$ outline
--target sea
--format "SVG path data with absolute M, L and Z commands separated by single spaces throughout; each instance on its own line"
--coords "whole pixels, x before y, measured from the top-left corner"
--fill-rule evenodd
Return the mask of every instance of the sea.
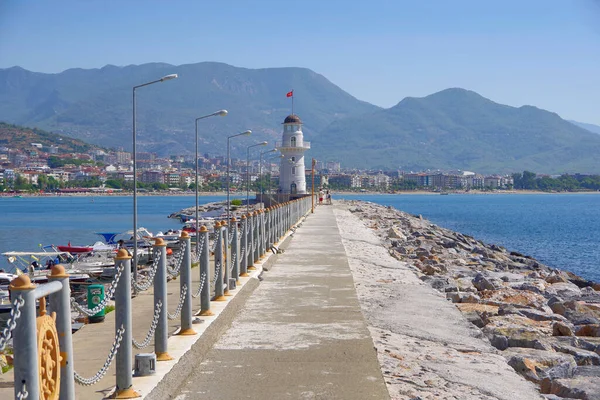
M 397 195 L 333 195 L 332 199 L 341 198 L 363 200 L 395 208 L 411 214 L 420 215 L 439 226 L 470 235 L 487 243 L 500 245 L 511 251 L 516 251 L 533 257 L 551 267 L 573 272 L 589 280 L 600 281 L 600 193 L 548 194 L 472 194 L 424 195 L 403 194 Z
M 472 236 L 485 242 L 503 246 L 510 251 L 516 251 L 536 258 L 548 266 L 571 271 L 587 279 L 600 281 L 600 194 L 500 194 L 480 195 L 464 194 L 436 195 L 401 194 L 397 195 L 347 194 L 337 196 L 334 192 L 333 199 L 357 199 L 392 207 L 416 215 L 421 215 L 437 225 Z M 0 253 L 11 251 L 39 251 L 46 245 L 89 245 L 101 239 L 95 232 L 124 232 L 133 229 L 133 201 L 131 196 L 65 196 L 61 197 L 0 197 Z M 138 227 L 144 227 L 153 233 L 181 228 L 181 223 L 174 219 L 168 219 L 169 215 L 182 209 L 195 206 L 195 196 L 138 196 Z M 225 196 L 200 196 L 199 204 L 225 200 Z M 7 260 L 2 256 L 0 268 L 7 268 Z

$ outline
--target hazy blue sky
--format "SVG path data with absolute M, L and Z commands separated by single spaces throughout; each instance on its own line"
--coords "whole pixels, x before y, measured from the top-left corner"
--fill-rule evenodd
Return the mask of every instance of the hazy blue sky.
M 248 68 L 299 66 L 313 69 L 358 98 L 385 107 L 392 106 L 406 96 L 423 96 L 450 87 L 461 87 L 473 90 L 497 102 L 516 106 L 530 104 L 559 113 L 564 118 L 600 124 L 600 4 L 593 0 L 368 0 L 305 0 L 299 1 L 265 0 L 194 1 L 110 0 L 82 1 L 40 0 L 34 1 L 0 0 L 0 69 L 16 65 L 38 72 L 58 72 L 73 67 L 98 68 L 107 64 L 122 65 L 161 61 L 177 65 L 205 61 L 217 61 Z

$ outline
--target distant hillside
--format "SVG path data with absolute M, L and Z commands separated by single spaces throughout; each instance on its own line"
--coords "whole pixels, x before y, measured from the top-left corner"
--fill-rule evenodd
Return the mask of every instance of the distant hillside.
M 572 120 L 568 121 L 575 125 L 582 128 L 594 133 L 599 134 L 600 134 L 600 126 L 588 123 L 584 123 Z
M 295 111 L 303 120 L 305 137 L 312 146 L 306 157 L 341 162 L 344 167 L 416 169 L 461 169 L 488 173 L 530 170 L 540 173 L 587 172 L 600 173 L 600 136 L 564 120 L 556 114 L 530 106 L 514 107 L 499 104 L 465 89 L 448 89 L 423 98 L 408 97 L 389 109 L 383 109 L 356 99 L 317 73 L 305 68 L 244 69 L 212 61 L 179 66 L 157 63 L 123 67 L 107 66 L 100 69 L 71 69 L 58 74 L 35 73 L 16 67 L 0 70 L 0 120 L 50 130 L 106 147 L 132 149 L 132 87 L 176 72 L 178 79 L 141 88 L 137 92 L 137 128 L 138 150 L 155 152 L 161 155 L 194 153 L 194 118 L 225 108 L 229 111 L 229 116 L 210 118 L 199 122 L 200 152 L 225 155 L 227 136 L 251 128 L 253 136 L 232 139 L 232 157 L 245 158 L 247 146 L 265 140 L 272 144 L 281 138 L 281 122 L 291 111 L 291 100 L 284 95 L 294 89 Z
M 281 124 L 286 116 L 291 113 L 291 101 L 285 94 L 293 89 L 295 98 L 295 111 L 306 120 L 305 131 L 307 138 L 317 137 L 325 126 L 334 120 L 377 110 L 376 106 L 358 100 L 336 86 L 321 75 L 304 68 L 245 69 L 213 62 L 176 66 L 159 63 L 118 67 L 108 65 L 100 69 L 70 69 L 58 74 L 35 73 L 16 67 L 0 70 L 0 120 L 52 130 L 93 143 L 109 147 L 122 146 L 126 149 L 132 149 L 132 87 L 174 73 L 179 75 L 178 79 L 137 89 L 137 113 L 138 151 L 154 151 L 162 155 L 193 153 L 195 136 L 194 119 L 221 109 L 229 110 L 229 116 L 202 120 L 199 124 L 201 152 L 225 154 L 226 136 L 248 129 L 254 132 L 252 137 L 232 140 L 232 155 L 245 158 L 247 145 L 264 140 L 273 143 L 281 137 Z
M 586 172 L 600 172 L 600 136 L 578 127 L 560 118 L 557 114 L 529 106 L 516 108 L 495 103 L 474 92 L 462 89 L 448 89 L 422 98 L 406 98 L 392 108 L 349 118 L 332 124 L 325 129 L 322 136 L 314 141 L 314 146 L 323 158 L 331 153 L 331 158 L 351 160 L 359 167 L 384 168 L 400 168 L 404 170 L 437 169 L 460 169 L 491 173 L 529 170 L 541 173 Z
M 49 132 L 35 128 L 28 128 L 0 122 L 0 147 L 6 147 L 17 150 L 27 151 L 33 149 L 32 143 L 37 143 L 43 146 L 45 151 L 51 146 L 57 147 L 59 153 L 73 153 L 86 152 L 96 147 L 79 140 Z

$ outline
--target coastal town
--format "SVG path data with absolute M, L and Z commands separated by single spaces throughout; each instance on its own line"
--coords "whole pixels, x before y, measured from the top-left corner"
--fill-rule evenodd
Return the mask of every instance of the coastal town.
M 0 148 L 0 192 L 13 192 L 42 191 L 48 193 L 116 193 L 131 189 L 133 180 L 132 153 L 121 150 L 111 150 L 94 149 L 87 152 L 61 152 L 57 146 L 44 146 L 38 143 L 31 143 L 28 149 L 16 149 L 5 146 Z M 347 169 L 339 162 L 315 160 L 314 177 L 315 186 L 331 188 L 336 190 L 385 192 L 403 190 L 423 190 L 436 191 L 459 190 L 505 190 L 515 188 L 513 175 L 486 175 L 469 171 L 436 171 L 368 170 Z M 138 186 L 149 191 L 187 192 L 195 188 L 194 156 L 190 154 L 166 157 L 160 157 L 154 153 L 140 152 L 136 155 Z M 280 164 L 278 155 L 259 159 L 255 154 L 251 160 L 231 158 L 229 177 L 231 191 L 245 191 L 248 182 L 252 190 L 267 192 L 278 187 Z M 199 173 L 198 177 L 199 191 L 220 191 L 226 187 L 227 175 L 226 156 L 203 154 L 198 161 Z M 313 183 L 313 169 L 306 169 L 306 180 Z M 542 177 L 551 179 L 559 177 L 544 175 Z M 577 173 L 576 177 L 586 176 Z

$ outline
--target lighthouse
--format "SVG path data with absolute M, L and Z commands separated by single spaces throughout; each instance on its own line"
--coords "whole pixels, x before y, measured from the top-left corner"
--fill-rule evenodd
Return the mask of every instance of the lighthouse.
M 310 143 L 304 141 L 302 129 L 302 122 L 297 115 L 291 114 L 286 117 L 283 123 L 283 128 L 282 141 L 276 143 L 276 148 L 282 155 L 280 168 L 279 191 L 281 193 L 294 195 L 297 194 L 306 194 L 306 182 L 305 171 L 304 154 L 310 147 Z

